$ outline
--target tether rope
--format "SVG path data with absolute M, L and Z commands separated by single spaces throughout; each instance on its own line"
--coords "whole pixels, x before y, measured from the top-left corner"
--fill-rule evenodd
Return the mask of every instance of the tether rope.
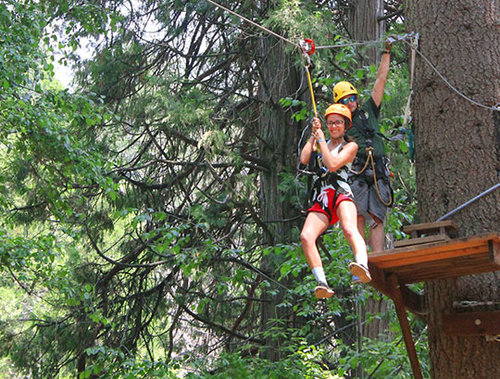
M 376 193 L 381 203 L 388 207 L 392 205 L 394 200 L 391 193 L 389 193 L 389 198 L 387 202 L 383 199 L 378 186 L 378 179 L 376 173 L 374 159 L 373 155 L 374 151 L 374 147 L 369 147 L 365 149 L 367 153 L 367 158 L 363 167 L 359 172 L 357 172 L 351 169 L 350 171 L 354 173 L 357 176 L 361 175 L 367 168 L 369 163 L 371 163 L 371 167 L 373 172 L 373 176 Z
M 418 42 L 419 36 L 417 32 L 412 40 L 411 45 L 411 49 L 410 72 L 410 90 L 405 109 L 403 123 L 401 128 L 405 128 L 409 118 L 410 112 L 411 99 L 413 95 L 414 89 L 414 77 L 415 67 L 416 55 L 416 51 L 418 47 Z
M 445 83 L 448 87 L 452 89 L 457 94 L 473 104 L 483 108 L 492 110 L 496 111 L 500 111 L 500 107 L 499 103 L 494 106 L 488 106 L 478 102 L 467 96 L 460 91 L 451 84 L 439 71 L 426 56 L 417 49 L 415 49 L 416 53 L 420 55 L 422 58 L 432 69 Z M 410 42 L 404 41 L 406 43 L 411 46 Z

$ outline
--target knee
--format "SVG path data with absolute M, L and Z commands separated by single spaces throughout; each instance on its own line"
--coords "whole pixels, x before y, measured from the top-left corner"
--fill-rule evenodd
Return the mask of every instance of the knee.
M 315 236 L 309 231 L 305 230 L 302 230 L 300 237 L 301 239 L 302 245 L 306 245 L 315 244 L 315 240 L 316 240 Z
M 343 233 L 345 237 L 348 241 L 352 241 L 359 233 L 357 226 L 353 225 L 349 225 L 347 226 L 342 226 Z

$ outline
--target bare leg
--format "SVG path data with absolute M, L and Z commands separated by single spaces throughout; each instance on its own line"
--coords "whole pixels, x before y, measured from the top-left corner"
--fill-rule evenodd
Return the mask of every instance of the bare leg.
M 366 221 L 364 216 L 360 215 L 358 215 L 357 218 L 357 224 L 358 230 L 361 235 L 364 239 L 366 238 L 365 233 L 365 229 Z
M 361 282 L 366 283 L 371 282 L 371 276 L 368 270 L 368 258 L 366 244 L 365 240 L 358 229 L 358 220 L 356 208 L 353 202 L 349 201 L 343 201 L 338 206 L 337 211 L 344 234 L 351 246 L 355 257 L 355 262 L 349 263 L 349 268 L 354 277 L 358 277 Z
M 377 223 L 375 227 L 371 228 L 370 229 L 369 244 L 371 248 L 371 251 L 375 252 L 378 251 L 382 251 L 384 248 L 384 237 L 385 239 L 384 230 L 384 226 L 382 220 L 378 219 L 379 218 L 374 217 L 374 219 Z
M 321 259 L 316 243 L 317 238 L 327 229 L 329 224 L 327 215 L 317 212 L 310 212 L 306 218 L 301 234 L 302 247 L 307 261 L 318 283 L 318 284 L 315 288 L 315 296 L 320 299 L 328 298 L 334 295 L 334 291 L 330 288 L 328 286 Z
M 309 212 L 306 218 L 301 234 L 302 248 L 310 268 L 312 269 L 316 267 L 322 267 L 322 263 L 320 255 L 316 245 L 316 240 L 328 227 L 328 217 L 322 213 L 316 212 Z
M 359 263 L 367 267 L 367 261 L 368 261 L 366 245 L 364 238 L 358 229 L 358 224 L 359 216 L 358 218 L 355 204 L 350 201 L 342 201 L 338 206 L 337 213 L 345 237 L 351 246 L 356 260 Z

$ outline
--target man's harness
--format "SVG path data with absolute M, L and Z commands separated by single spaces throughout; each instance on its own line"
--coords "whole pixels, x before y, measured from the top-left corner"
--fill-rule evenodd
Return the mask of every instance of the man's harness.
M 367 122 L 368 118 L 363 110 L 360 110 L 360 116 L 361 124 L 357 123 L 353 125 L 362 135 L 365 139 L 366 149 L 366 160 L 363 165 L 360 161 L 362 160 L 357 156 L 353 164 L 354 167 L 363 167 L 358 171 L 354 171 L 352 168 L 350 172 L 357 176 L 361 176 L 368 184 L 372 184 L 372 180 L 375 187 L 377 196 L 383 205 L 390 207 L 393 203 L 393 194 L 389 179 L 388 161 L 386 157 L 375 158 L 374 156 L 375 148 L 374 150 L 372 140 L 375 135 L 375 131 Z M 383 201 L 378 185 L 378 178 L 384 179 L 389 187 L 389 201 Z M 387 138 L 381 133 L 376 133 L 382 137 Z

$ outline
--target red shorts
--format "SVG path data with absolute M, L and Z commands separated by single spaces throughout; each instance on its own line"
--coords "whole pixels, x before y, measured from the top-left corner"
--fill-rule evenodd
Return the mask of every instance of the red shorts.
M 338 194 L 338 195 L 335 203 L 333 207 L 333 200 L 335 196 L 335 190 L 331 188 L 327 188 L 325 191 L 327 192 L 328 206 L 328 213 L 323 207 L 322 201 L 315 200 L 312 206 L 308 210 L 308 212 L 317 212 L 325 214 L 329 220 L 329 225 L 333 225 L 339 221 L 337 214 L 337 209 L 339 204 L 343 201 L 352 201 L 352 199 L 347 196 L 343 194 Z

